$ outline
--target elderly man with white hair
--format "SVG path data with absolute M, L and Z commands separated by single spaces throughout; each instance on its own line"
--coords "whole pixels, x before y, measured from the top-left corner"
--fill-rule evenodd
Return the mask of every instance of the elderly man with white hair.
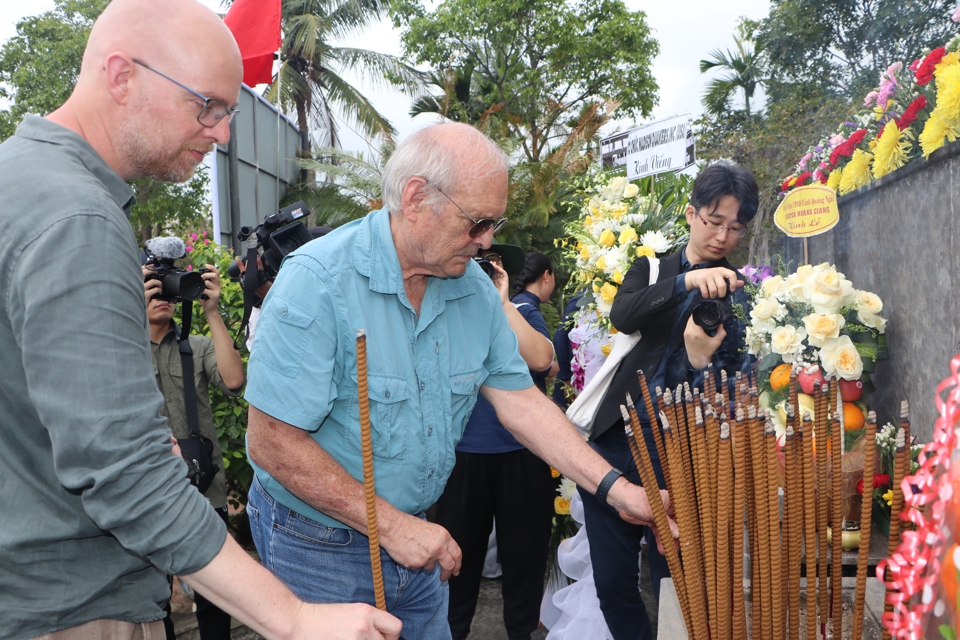
M 397 148 L 386 165 L 381 185 L 385 207 L 289 254 L 263 306 L 250 363 L 246 398 L 251 403 L 247 449 L 257 475 L 248 500 L 254 538 L 264 563 L 303 599 L 314 602 L 373 601 L 360 443 L 355 342 L 358 328 L 366 331 L 369 393 L 379 526 L 387 609 L 403 621 L 405 638 L 449 638 L 446 579 L 459 571 L 462 552 L 446 530 L 425 520 L 422 513 L 438 499 L 455 463 L 454 452 L 479 391 L 490 401 L 503 425 L 526 447 L 615 508 L 630 522 L 651 524 L 653 519 L 646 493 L 591 451 L 559 409 L 534 387 L 494 285 L 472 258 L 492 243 L 494 232 L 502 226 L 507 202 L 507 158 L 493 142 L 470 126 L 446 122 L 417 132 Z

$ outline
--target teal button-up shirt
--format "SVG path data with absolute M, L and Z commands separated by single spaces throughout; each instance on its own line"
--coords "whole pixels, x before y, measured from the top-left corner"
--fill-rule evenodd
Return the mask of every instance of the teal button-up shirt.
M 246 400 L 268 415 L 305 430 L 357 480 L 363 481 L 357 383 L 356 338 L 358 328 L 366 331 L 368 382 L 377 494 L 405 513 L 420 513 L 437 500 L 454 466 L 455 451 L 482 385 L 505 390 L 521 390 L 533 384 L 490 278 L 471 260 L 463 276 L 448 279 L 430 278 L 418 317 L 406 296 L 386 208 L 342 227 L 288 255 L 263 306 L 249 363 Z M 307 517 L 334 528 L 347 526 L 301 501 L 262 469 L 251 462 L 262 485 L 275 499 Z

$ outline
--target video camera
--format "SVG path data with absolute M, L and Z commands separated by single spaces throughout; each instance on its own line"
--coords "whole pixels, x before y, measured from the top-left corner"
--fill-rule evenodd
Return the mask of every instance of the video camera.
M 155 268 L 155 273 L 147 276 L 145 280 L 158 279 L 162 283 L 161 293 L 154 295 L 157 299 L 178 303 L 183 300 L 196 301 L 202 298 L 206 285 L 201 276 L 208 270 L 204 269 L 189 271 L 175 266 L 173 262 L 186 256 L 186 247 L 181 239 L 174 237 L 158 237 L 147 240 L 141 253 L 141 264 Z
M 306 205 L 301 201 L 266 216 L 261 224 L 255 227 L 243 226 L 237 232 L 238 239 L 247 242 L 248 249 L 252 248 L 258 251 L 262 268 L 258 273 L 257 287 L 274 280 L 286 255 L 313 239 L 306 225 L 306 219 L 310 212 Z M 233 281 L 243 282 L 243 277 L 240 267 L 237 263 L 232 263 L 226 270 Z M 250 255 L 248 250 L 248 255 L 242 258 L 245 266 Z

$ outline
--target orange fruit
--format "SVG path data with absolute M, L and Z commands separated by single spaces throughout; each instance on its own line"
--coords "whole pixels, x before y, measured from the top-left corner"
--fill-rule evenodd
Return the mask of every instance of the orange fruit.
M 853 431 L 863 429 L 865 422 L 865 418 L 862 410 L 854 402 L 843 402 L 844 431 Z
M 777 391 L 783 390 L 789 386 L 792 365 L 788 363 L 782 363 L 772 370 L 769 381 L 772 390 Z

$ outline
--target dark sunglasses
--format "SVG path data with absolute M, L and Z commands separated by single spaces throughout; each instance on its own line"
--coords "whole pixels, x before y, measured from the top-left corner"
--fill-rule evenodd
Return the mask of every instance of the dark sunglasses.
M 498 218 L 488 218 L 476 219 L 469 215 L 468 213 L 437 185 L 427 182 L 443 195 L 459 210 L 462 215 L 473 223 L 473 227 L 468 231 L 470 238 L 475 238 L 485 233 L 491 228 L 495 234 L 507 221 L 505 216 Z

